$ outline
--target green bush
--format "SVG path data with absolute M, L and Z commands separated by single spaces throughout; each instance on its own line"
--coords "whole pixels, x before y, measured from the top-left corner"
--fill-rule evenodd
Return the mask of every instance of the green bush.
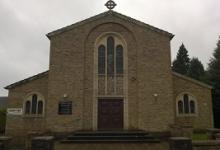
M 205 133 L 197 133 L 193 134 L 193 135 L 192 139 L 195 140 L 208 140 L 208 135 Z
M 0 109 L 0 133 L 4 133 L 5 129 L 6 121 L 6 109 Z

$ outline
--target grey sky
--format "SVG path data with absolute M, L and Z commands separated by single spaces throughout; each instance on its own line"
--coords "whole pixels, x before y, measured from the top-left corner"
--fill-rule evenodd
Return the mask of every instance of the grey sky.
M 1 0 L 0 3 L 0 95 L 7 95 L 7 91 L 2 88 L 7 85 L 33 75 L 48 69 L 49 55 L 49 41 L 46 37 L 45 34 L 54 30 L 87 18 L 107 10 L 104 6 L 104 3 L 108 0 L 23 0 Z M 175 34 L 175 36 L 171 43 L 172 53 L 173 60 L 178 49 L 182 42 L 184 43 L 189 52 L 190 57 L 194 56 L 199 58 L 205 66 L 208 63 L 216 44 L 218 37 L 220 34 L 220 0 L 134 0 L 114 0 L 119 5 L 114 9 L 116 11 L 147 23 Z

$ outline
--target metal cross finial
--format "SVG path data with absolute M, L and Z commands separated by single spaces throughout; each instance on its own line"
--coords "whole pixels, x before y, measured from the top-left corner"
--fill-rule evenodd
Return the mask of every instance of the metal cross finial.
M 111 10 L 115 8 L 116 5 L 117 7 L 117 5 L 113 0 L 109 0 L 105 5 L 109 10 Z

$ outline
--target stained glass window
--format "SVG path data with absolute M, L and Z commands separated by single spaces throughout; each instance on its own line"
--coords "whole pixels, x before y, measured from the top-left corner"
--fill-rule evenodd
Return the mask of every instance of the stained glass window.
M 180 101 L 178 101 L 178 110 L 179 114 L 182 114 L 183 112 L 183 103 L 180 99 Z
M 36 114 L 37 104 L 37 95 L 35 93 L 32 97 L 32 112 L 31 110 L 32 114 Z
M 109 75 L 113 75 L 114 73 L 114 38 L 110 36 L 110 37 L 107 38 L 107 74 Z
M 25 106 L 25 114 L 30 114 L 31 106 L 31 105 L 30 101 L 26 101 Z
M 190 113 L 194 114 L 195 112 L 195 102 L 194 101 L 190 101 Z
M 37 112 L 38 114 L 42 114 L 43 112 L 43 102 L 42 101 L 38 101 L 38 108 Z
M 116 48 L 116 73 L 118 74 L 122 74 L 123 72 L 123 47 L 120 45 L 119 44 Z
M 98 51 L 98 73 L 101 74 L 105 74 L 105 47 L 106 46 L 103 45 L 99 46 Z

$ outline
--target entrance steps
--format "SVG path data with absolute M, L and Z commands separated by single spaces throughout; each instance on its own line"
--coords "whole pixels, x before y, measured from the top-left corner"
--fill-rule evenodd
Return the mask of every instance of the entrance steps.
M 144 131 L 80 131 L 76 132 L 75 132 L 65 138 L 66 139 L 61 140 L 61 143 L 159 143 L 160 141 L 155 137 Z

